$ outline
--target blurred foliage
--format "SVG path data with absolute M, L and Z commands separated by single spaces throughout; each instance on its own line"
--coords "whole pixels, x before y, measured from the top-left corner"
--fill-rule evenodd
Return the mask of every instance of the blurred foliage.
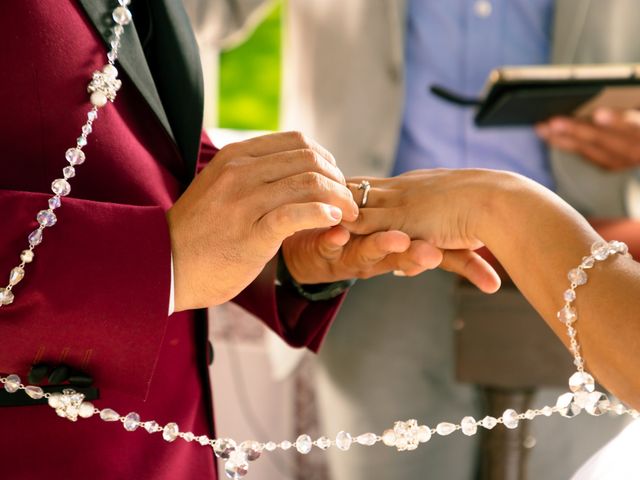
M 219 124 L 220 128 L 263 130 L 276 130 L 278 126 L 278 115 L 280 98 L 281 54 L 281 26 L 282 6 L 279 0 L 273 10 L 246 42 L 231 50 L 223 53 L 220 60 L 219 113 Z

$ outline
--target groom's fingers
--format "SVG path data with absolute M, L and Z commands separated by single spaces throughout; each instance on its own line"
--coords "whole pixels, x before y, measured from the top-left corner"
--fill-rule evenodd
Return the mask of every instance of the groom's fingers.
M 353 234 L 362 235 L 368 235 L 377 232 L 395 230 L 402 230 L 402 222 L 403 214 L 387 208 L 361 208 L 357 219 L 353 222 L 343 222 L 342 225 Z
M 485 293 L 494 293 L 500 288 L 501 282 L 500 278 L 493 268 L 488 262 L 475 252 L 468 250 L 447 250 L 443 252 L 443 259 L 440 268 L 457 274 L 463 276 Z

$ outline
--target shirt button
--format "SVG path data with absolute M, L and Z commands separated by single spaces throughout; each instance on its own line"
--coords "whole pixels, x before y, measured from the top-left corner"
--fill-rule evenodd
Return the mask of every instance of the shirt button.
M 492 12 L 492 3 L 488 0 L 477 0 L 474 5 L 474 11 L 477 16 L 483 18 L 489 17 Z

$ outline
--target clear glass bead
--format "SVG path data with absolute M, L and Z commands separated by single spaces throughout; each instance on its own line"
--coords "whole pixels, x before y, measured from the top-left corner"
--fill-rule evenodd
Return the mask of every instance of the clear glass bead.
M 232 439 L 226 438 L 221 438 L 216 441 L 213 448 L 216 456 L 223 459 L 228 459 L 231 453 L 236 450 L 237 446 L 236 442 Z
M 195 438 L 195 435 L 191 432 L 186 432 L 185 434 L 184 432 L 183 439 L 187 442 L 193 442 Z
M 143 424 L 144 429 L 149 433 L 153 433 L 157 432 L 159 428 L 159 424 L 155 421 L 148 421 Z
M 575 290 L 571 289 L 569 289 L 564 292 L 563 297 L 565 301 L 565 302 L 570 303 L 576 300 L 576 294 Z
M 42 399 L 44 396 L 44 392 L 42 388 L 41 387 L 29 385 L 30 386 L 25 387 L 25 392 L 30 398 L 35 399 Z
M 21 253 L 20 258 L 22 262 L 26 263 L 30 263 L 33 261 L 35 253 L 31 250 L 23 250 Z
M 71 148 L 66 151 L 65 156 L 68 163 L 72 166 L 80 165 L 84 163 L 86 158 L 83 151 L 77 148 Z M 95 112 L 91 111 L 90 114 Z
M 597 260 L 601 261 L 606 259 L 609 255 L 609 243 L 602 241 L 597 241 L 592 245 L 591 249 L 591 253 L 593 257 Z
M 575 398 L 573 393 L 568 392 L 559 396 L 556 403 L 557 411 L 563 416 L 567 418 L 571 418 L 577 416 L 581 410 L 580 406 L 576 403 Z
M 132 19 L 132 15 L 129 9 L 124 6 L 120 6 L 115 8 L 112 15 L 114 21 L 119 25 L 126 25 L 130 23 Z
M 336 437 L 335 443 L 337 448 L 341 450 L 345 451 L 349 450 L 352 444 L 352 438 L 350 434 L 344 431 L 340 431 Z
M 361 445 L 367 446 L 371 446 L 375 444 L 377 441 L 377 435 L 374 433 L 365 433 L 360 435 L 356 438 L 356 442 Z
M 82 134 L 85 136 L 87 136 L 92 133 L 92 126 L 88 124 L 84 124 L 82 128 Z
M 542 414 L 547 417 L 551 416 L 553 414 L 553 410 L 550 406 L 546 406 L 541 409 Z
M 292 443 L 289 441 L 285 440 L 280 443 L 280 448 L 285 451 L 289 450 L 292 446 Z
M 118 0 L 118 3 L 123 6 L 127 6 L 130 5 L 131 1 L 132 0 Z
M 49 208 L 52 210 L 54 210 L 61 207 L 61 201 L 59 197 L 55 196 L 53 197 L 51 197 L 48 201 Z
M 228 460 L 225 463 L 225 473 L 229 479 L 236 480 L 242 478 L 248 474 L 249 464 L 243 452 L 239 451 L 233 451 L 230 455 Z
M 311 451 L 313 443 L 311 438 L 309 435 L 303 434 L 298 437 L 295 443 L 296 449 L 299 453 L 303 454 L 307 454 Z
M 587 397 L 584 408 L 589 414 L 595 416 L 599 416 L 605 413 L 609 410 L 611 403 L 606 394 L 601 392 L 595 391 L 588 394 Z
M 440 422 L 436 427 L 436 431 L 439 435 L 444 436 L 446 436 L 452 433 L 456 430 L 456 425 L 453 424 L 448 422 Z
M 569 281 L 577 286 L 580 286 L 586 284 L 588 278 L 586 272 L 580 268 L 576 268 L 569 271 L 568 276 Z
M 53 181 L 51 186 L 53 193 L 62 197 L 66 196 L 70 193 L 71 189 L 70 185 L 65 178 L 57 179 Z
M 624 242 L 616 241 L 611 241 L 610 243 L 609 241 L 610 251 L 612 253 L 619 253 L 623 255 L 627 255 L 629 251 L 628 247 Z
M 42 230 L 38 229 L 35 229 L 28 237 L 28 241 L 30 245 L 34 247 L 38 245 L 42 242 L 43 238 Z
M 140 418 L 139 414 L 135 412 L 130 412 L 132 413 L 127 414 L 124 420 L 123 427 L 124 425 L 125 430 L 132 432 L 138 429 L 140 425 Z
M 331 445 L 331 440 L 327 437 L 324 436 L 317 439 L 316 444 L 319 448 L 323 450 L 327 450 Z
M 37 215 L 37 221 L 41 226 L 45 227 L 49 227 L 54 226 L 57 222 L 57 218 L 55 214 L 51 211 L 47 210 L 41 210 Z
M 108 408 L 106 408 L 100 411 L 100 418 L 104 421 L 109 422 L 113 422 L 118 421 L 120 420 L 120 416 L 115 410 Z
M 612 408 L 612 410 L 613 412 L 618 415 L 622 415 L 626 412 L 626 408 L 623 404 L 619 403 Z
M 277 449 L 277 445 L 275 442 L 271 441 L 266 443 L 264 449 L 270 452 L 276 451 L 275 450 Z
M 73 178 L 76 175 L 75 168 L 71 166 L 66 166 L 68 167 L 63 168 L 63 175 L 65 179 Z
M 178 436 L 179 432 L 179 428 L 177 424 L 172 422 L 165 425 L 163 429 L 162 436 L 165 441 L 170 442 L 175 441 Z
M 23 268 L 18 266 L 13 268 L 10 273 L 9 282 L 10 285 L 13 286 L 17 284 L 24 278 L 25 274 L 25 272 Z
M 577 313 L 575 309 L 569 306 L 565 306 L 557 313 L 557 317 L 559 321 L 565 324 L 571 324 L 577 320 Z
M 209 440 L 207 436 L 203 435 L 202 435 L 197 438 L 197 442 L 202 446 L 205 446 L 209 444 Z
M 586 256 L 582 259 L 580 267 L 584 269 L 588 269 L 592 268 L 595 264 L 595 259 L 591 256 Z
M 19 376 L 15 374 L 11 374 L 6 377 L 6 382 L 4 385 L 5 390 L 10 393 L 14 393 L 19 390 L 21 380 Z
M 83 135 L 82 135 L 78 137 L 76 141 L 77 145 L 83 147 L 87 145 L 87 138 Z
M 463 433 L 468 436 L 476 435 L 477 431 L 477 424 L 475 419 L 471 416 L 465 416 L 461 421 L 461 429 Z
M 98 115 L 97 111 L 93 110 L 92 110 L 88 112 L 87 115 L 88 120 L 92 122 L 96 120 Z
M 530 409 L 528 409 L 525 413 L 524 415 L 526 419 L 531 420 L 532 420 L 536 417 L 536 413 L 534 410 Z
M 506 428 L 513 429 L 517 428 L 519 422 L 519 418 L 518 414 L 515 410 L 511 409 L 506 409 L 502 415 L 503 423 Z
M 14 295 L 12 291 L 4 288 L 0 288 L 0 304 L 4 305 L 8 305 L 14 302 Z
M 593 377 L 589 373 L 583 372 L 575 372 L 569 379 L 569 387 L 572 392 L 593 392 L 595 388 L 595 382 Z
M 240 444 L 240 449 L 246 456 L 247 460 L 254 461 L 258 459 L 261 455 L 263 447 L 259 442 L 250 440 L 249 441 L 245 441 Z

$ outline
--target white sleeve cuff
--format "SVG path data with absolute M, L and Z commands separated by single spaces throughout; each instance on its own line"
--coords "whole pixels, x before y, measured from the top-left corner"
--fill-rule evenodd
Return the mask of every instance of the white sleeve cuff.
M 173 257 L 171 253 L 171 264 L 170 262 L 171 273 L 170 292 L 169 305 L 168 314 L 169 316 L 173 314 L 175 309 L 175 300 L 174 277 L 174 270 Z

